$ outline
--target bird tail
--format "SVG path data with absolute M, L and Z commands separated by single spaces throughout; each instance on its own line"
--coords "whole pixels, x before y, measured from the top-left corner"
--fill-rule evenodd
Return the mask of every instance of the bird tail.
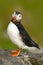
M 39 49 L 40 49 L 39 45 L 37 43 L 32 40 L 33 46 Z

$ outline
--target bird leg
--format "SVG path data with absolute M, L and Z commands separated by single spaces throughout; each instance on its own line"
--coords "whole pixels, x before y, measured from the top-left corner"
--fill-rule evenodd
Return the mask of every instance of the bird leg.
M 16 56 L 20 55 L 21 49 L 17 50 L 13 50 L 10 52 L 12 52 L 11 56 L 17 57 Z

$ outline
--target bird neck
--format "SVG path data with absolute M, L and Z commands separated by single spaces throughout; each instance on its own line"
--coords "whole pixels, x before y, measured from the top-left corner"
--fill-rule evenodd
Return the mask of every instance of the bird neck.
M 13 21 L 15 20 L 11 19 L 11 22 L 15 24 L 20 24 L 21 22 L 22 21 L 17 22 L 19 21 Z

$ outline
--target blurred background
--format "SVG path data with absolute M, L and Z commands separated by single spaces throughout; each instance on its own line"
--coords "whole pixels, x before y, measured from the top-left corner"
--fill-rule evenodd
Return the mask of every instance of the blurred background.
M 12 13 L 15 11 L 20 11 L 23 15 L 22 23 L 25 28 L 32 38 L 34 40 L 40 45 L 40 48 L 42 46 L 43 48 L 43 0 L 0 0 L 0 48 L 5 49 L 17 49 L 18 47 L 16 45 L 12 44 L 12 43 L 9 38 L 6 31 L 7 29 L 7 27 L 12 17 Z

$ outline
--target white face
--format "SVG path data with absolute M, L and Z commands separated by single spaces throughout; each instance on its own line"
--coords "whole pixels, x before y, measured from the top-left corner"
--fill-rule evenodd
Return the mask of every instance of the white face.
M 17 21 L 20 21 L 22 19 L 22 15 L 20 14 L 19 13 L 16 17 Z
M 19 21 L 22 19 L 22 14 L 17 14 L 14 12 L 12 16 L 13 17 L 14 17 L 16 16 L 16 20 Z

